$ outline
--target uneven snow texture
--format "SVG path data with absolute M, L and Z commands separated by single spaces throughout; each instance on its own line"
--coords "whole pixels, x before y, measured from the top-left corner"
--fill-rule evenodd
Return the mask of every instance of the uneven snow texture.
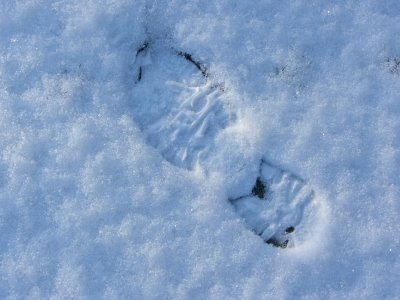
M 0 7 L 0 298 L 59 299 L 296 299 L 301 298 L 394 299 L 400 295 L 399 229 L 400 197 L 400 41 L 400 2 L 393 0 L 338 1 L 219 1 L 138 1 L 120 0 L 96 1 L 2 0 Z M 137 49 L 149 35 L 194 55 L 206 64 L 213 77 L 224 84 L 237 120 L 217 132 L 208 158 L 192 170 L 177 167 L 166 160 L 148 141 L 137 118 L 138 111 L 133 66 Z M 250 231 L 228 200 L 246 193 L 254 183 L 261 156 L 299 175 L 315 190 L 316 204 L 304 212 L 295 247 L 284 249 L 271 247 Z

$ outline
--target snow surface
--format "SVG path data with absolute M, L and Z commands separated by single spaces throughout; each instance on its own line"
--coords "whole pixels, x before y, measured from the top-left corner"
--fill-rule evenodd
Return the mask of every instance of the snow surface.
M 338 1 L 184 1 L 140 1 L 118 0 L 96 1 L 2 0 L 0 7 L 0 298 L 59 299 L 205 299 L 288 299 L 301 298 L 394 299 L 400 297 L 399 227 L 400 199 L 400 43 L 397 37 L 400 30 L 400 2 L 392 0 Z M 199 166 L 190 170 L 170 163 L 147 139 L 138 116 L 143 107 L 136 107 L 135 78 L 132 68 L 137 50 L 150 33 L 153 38 L 192 54 L 206 64 L 210 73 L 226 87 L 237 120 L 216 133 L 207 159 Z M 298 241 L 294 247 L 282 249 L 265 244 L 236 213 L 228 198 L 246 193 L 262 157 L 304 178 L 316 193 L 316 205 L 305 210 Z

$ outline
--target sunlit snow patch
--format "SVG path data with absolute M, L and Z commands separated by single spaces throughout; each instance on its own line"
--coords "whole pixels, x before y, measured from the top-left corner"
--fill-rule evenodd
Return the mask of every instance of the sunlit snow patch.
M 237 212 L 245 221 L 249 227 L 267 243 L 279 247 L 285 248 L 292 245 L 290 236 L 295 232 L 297 224 L 298 226 L 302 219 L 303 211 L 307 205 L 314 197 L 314 192 L 305 181 L 292 173 L 270 163 L 263 159 L 260 164 L 259 174 L 252 189 L 248 194 L 229 200 Z

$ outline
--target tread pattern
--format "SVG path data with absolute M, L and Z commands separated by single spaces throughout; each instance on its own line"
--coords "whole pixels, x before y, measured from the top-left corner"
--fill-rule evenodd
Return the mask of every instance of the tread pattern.
M 192 169 L 204 159 L 206 158 L 214 143 L 214 139 L 218 132 L 229 124 L 233 116 L 228 114 L 224 108 L 224 103 L 226 99 L 224 91 L 220 86 L 211 83 L 206 67 L 186 52 L 167 49 L 159 53 L 152 53 L 151 42 L 145 42 L 137 51 L 134 66 L 136 82 L 135 107 L 141 106 L 144 110 L 134 109 L 135 119 L 139 124 L 149 144 L 156 148 L 165 159 L 176 166 L 188 169 Z M 147 95 L 142 99 L 137 95 Z
M 304 208 L 314 197 L 314 192 L 304 180 L 291 172 L 262 159 L 260 165 L 259 173 L 251 193 L 245 195 L 234 199 L 230 199 L 230 202 L 234 207 L 237 212 L 244 220 L 250 229 L 258 235 L 267 243 L 278 247 L 285 248 L 291 245 L 290 240 L 290 235 L 294 232 L 297 225 L 301 222 Z

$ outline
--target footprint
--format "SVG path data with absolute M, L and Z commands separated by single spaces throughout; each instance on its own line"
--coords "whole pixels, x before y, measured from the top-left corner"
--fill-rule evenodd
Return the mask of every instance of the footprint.
M 234 114 L 229 114 L 225 108 L 227 100 L 222 88 L 218 85 L 213 84 L 209 78 L 208 72 L 204 65 L 197 61 L 188 53 L 146 42 L 137 51 L 136 59 L 133 66 L 135 81 L 135 85 L 132 104 L 134 107 L 133 112 L 136 121 L 145 135 L 149 144 L 156 148 L 165 159 L 176 166 L 188 169 L 192 169 L 206 158 L 214 144 L 214 139 L 218 132 L 228 126 L 234 118 Z
M 235 120 L 235 115 L 227 111 L 227 96 L 221 85 L 213 84 L 207 69 L 205 65 L 195 59 L 191 54 L 150 42 L 146 42 L 137 49 L 136 58 L 132 68 L 135 85 L 132 97 L 132 112 L 136 121 L 139 125 L 149 144 L 156 148 L 163 157 L 173 165 L 190 170 L 201 164 L 212 150 L 217 133 L 225 128 Z M 284 248 L 292 246 L 291 236 L 296 233 L 296 228 L 301 222 L 304 209 L 314 199 L 314 192 L 305 181 L 292 173 L 262 159 L 260 164 L 257 178 L 251 191 L 244 192 L 244 195 L 229 201 L 251 230 L 261 237 L 266 243 L 278 247 Z
M 258 175 L 252 190 L 240 197 L 228 200 L 234 207 L 236 211 L 245 221 L 249 228 L 263 239 L 267 244 L 271 244 L 278 247 L 285 248 L 292 245 L 290 237 L 302 220 L 303 210 L 314 199 L 314 192 L 305 181 L 300 178 L 289 171 L 272 164 L 262 158 L 260 165 Z

